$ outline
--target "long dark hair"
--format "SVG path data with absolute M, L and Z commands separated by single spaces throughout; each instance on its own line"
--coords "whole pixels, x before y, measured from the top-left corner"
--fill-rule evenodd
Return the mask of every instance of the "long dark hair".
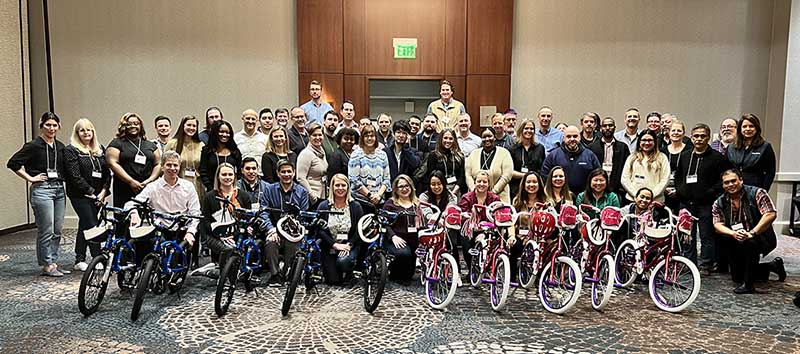
M 186 140 L 187 136 L 184 131 L 185 125 L 188 120 L 193 120 L 197 121 L 197 128 L 193 136 L 188 136 L 190 140 L 196 143 L 200 142 L 198 132 L 200 128 L 199 125 L 199 120 L 195 116 L 191 115 L 187 115 L 182 118 L 180 122 L 179 126 L 174 136 L 176 143 L 175 150 L 179 155 L 182 152 L 184 144 Z
M 213 123 L 209 131 L 209 136 L 208 147 L 209 151 L 213 152 L 217 152 L 221 146 L 219 140 L 219 131 L 223 125 L 229 129 L 230 133 L 230 137 L 228 141 L 225 145 L 231 152 L 238 151 L 238 148 L 233 138 L 234 134 L 232 127 L 228 122 L 224 120 L 220 120 Z
M 606 183 L 606 187 L 603 191 L 604 195 L 608 193 L 609 183 L 609 178 L 607 172 L 601 168 L 599 168 L 590 172 L 587 178 L 586 183 L 586 188 L 583 193 L 581 200 L 578 200 L 578 204 L 592 204 L 596 202 L 591 184 L 592 179 L 597 176 L 601 176 L 605 179 Z
M 545 192 L 545 186 L 541 177 L 537 172 L 533 171 L 528 171 L 523 177 L 520 182 L 518 192 L 513 201 L 513 205 L 515 209 L 519 211 L 523 210 L 527 208 L 527 203 L 529 195 L 525 188 L 525 183 L 529 176 L 533 176 L 536 177 L 539 187 L 536 193 L 536 198 L 541 202 L 546 202 L 547 198 Z
M 762 135 L 762 129 L 761 125 L 760 120 L 755 114 L 749 113 L 743 115 L 737 122 L 737 132 L 736 139 L 734 144 L 736 148 L 742 148 L 744 145 L 745 139 L 742 133 L 742 126 L 744 121 L 747 121 L 754 125 L 756 131 L 754 136 L 751 142 L 751 146 L 758 146 L 762 145 L 765 141 Z
M 438 178 L 444 188 L 437 201 L 437 196 L 432 192 L 429 185 L 427 189 L 431 200 L 433 205 L 436 205 L 442 212 L 446 208 L 452 194 L 448 188 L 447 182 L 443 172 L 438 170 L 434 170 L 436 171 L 431 172 L 428 178 L 428 182 L 429 184 L 433 177 Z
M 464 156 L 459 147 L 457 138 L 458 136 L 454 130 L 449 128 L 445 128 L 439 135 L 439 139 L 436 145 L 435 149 L 434 154 L 438 159 L 443 160 L 447 159 L 448 156 L 452 156 L 453 162 L 460 163 Z M 454 140 L 448 153 L 445 152 L 445 148 L 443 146 L 443 137 L 445 133 L 449 133 L 453 136 Z

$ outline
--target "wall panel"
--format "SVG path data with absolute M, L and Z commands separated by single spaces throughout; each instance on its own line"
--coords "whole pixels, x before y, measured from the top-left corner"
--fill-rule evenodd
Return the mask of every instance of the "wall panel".
M 346 19 L 343 24 L 344 28 L 343 38 L 344 48 L 344 72 L 350 74 L 366 74 L 367 61 L 366 40 L 367 36 L 366 17 L 366 0 L 344 0 L 344 7 L 343 12 Z
M 344 92 L 343 99 L 352 101 L 354 106 L 356 119 L 366 116 L 369 116 L 369 86 L 367 77 L 363 75 L 344 75 Z
M 343 73 L 343 33 L 342 0 L 297 0 L 297 48 L 299 72 Z
M 514 11 L 514 0 L 468 0 L 467 15 L 467 74 L 496 74 L 507 75 L 511 74 L 512 38 Z M 525 21 L 531 21 L 531 17 L 527 17 Z
M 467 0 L 446 0 L 445 21 L 445 75 L 464 75 L 466 71 L 467 33 Z
M 323 101 L 328 103 L 335 108 L 340 106 L 343 100 L 344 86 L 344 74 L 326 73 L 299 73 L 298 94 L 298 106 L 310 100 L 309 89 L 309 83 L 313 80 L 319 81 L 323 88 L 322 99 Z
M 467 91 L 466 104 L 466 108 L 472 119 L 472 131 L 477 132 L 480 126 L 480 106 L 496 106 L 498 112 L 502 112 L 509 108 L 510 100 L 510 93 L 509 88 L 511 79 L 509 75 L 467 75 L 466 80 Z

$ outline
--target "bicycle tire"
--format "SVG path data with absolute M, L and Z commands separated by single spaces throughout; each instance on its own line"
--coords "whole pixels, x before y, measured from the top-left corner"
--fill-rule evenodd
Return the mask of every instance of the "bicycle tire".
M 457 264 L 454 257 L 448 253 L 441 253 L 437 262 L 434 266 L 431 273 L 436 278 L 434 281 L 430 280 L 425 282 L 426 298 L 430 306 L 435 309 L 440 310 L 446 308 L 453 299 L 457 288 L 457 279 L 460 275 Z M 444 294 L 446 296 L 435 296 Z M 442 290 L 447 291 L 442 294 Z
M 539 254 L 535 249 L 533 244 L 529 242 L 524 247 L 518 263 L 518 277 L 521 287 L 527 290 L 533 288 L 538 270 L 539 258 Z
M 635 241 L 629 239 L 621 243 L 615 256 L 615 279 L 616 283 L 624 287 L 630 287 L 637 278 L 635 255 L 640 252 Z
M 563 314 L 573 307 L 577 300 L 580 294 L 582 282 L 582 278 L 580 275 L 580 270 L 576 262 L 569 257 L 563 256 L 559 256 L 552 262 L 546 264 L 539 277 L 539 298 L 544 308 L 549 312 L 557 314 Z M 549 296 L 552 290 L 561 290 L 559 294 L 552 299 Z M 567 301 L 558 303 L 553 300 L 561 300 L 567 296 Z M 574 275 L 574 284 L 571 283 Z
M 290 281 L 287 287 L 283 301 L 281 310 L 282 316 L 288 316 L 289 311 L 298 286 L 305 271 L 305 263 L 306 261 L 305 254 L 301 253 L 297 253 L 295 256 L 294 263 L 290 271 Z
M 490 298 L 493 311 L 499 312 L 503 310 L 507 304 L 508 296 L 510 292 L 510 261 L 507 254 L 499 254 L 496 260 L 492 275 L 494 282 L 491 283 L 490 288 Z
M 153 275 L 155 274 L 153 272 L 157 266 L 157 259 L 152 257 L 146 259 L 143 264 L 141 274 L 135 288 L 135 296 L 131 312 L 131 320 L 135 321 L 138 319 L 145 295 L 150 288 Z
M 214 303 L 215 312 L 219 318 L 220 317 L 224 316 L 228 311 L 234 297 L 238 276 L 240 261 L 239 256 L 233 253 L 227 260 L 221 271 L 217 284 Z
M 372 258 L 367 267 L 367 274 L 365 279 L 363 295 L 364 299 L 364 307 L 367 312 L 371 314 L 376 310 L 381 300 L 383 295 L 388 274 L 388 267 L 385 255 L 381 252 L 376 252 L 370 257 Z
M 102 280 L 106 269 L 107 255 L 101 254 L 91 260 L 86 271 L 83 274 L 79 288 L 78 301 L 78 306 L 81 313 L 86 317 L 91 315 L 96 312 L 103 300 L 108 284 L 108 279 Z M 87 298 L 89 287 L 98 288 L 96 294 Z M 103 269 L 94 269 L 99 264 L 103 264 Z
M 477 254 L 471 258 L 469 273 L 470 283 L 473 288 L 478 288 L 482 285 L 483 281 L 484 272 L 485 264 L 485 257 L 483 249 L 485 245 L 482 243 L 476 243 L 474 249 L 477 250 Z
M 592 306 L 595 310 L 600 311 L 607 305 L 611 297 L 613 291 L 615 278 L 615 265 L 614 260 L 611 255 L 606 253 L 599 258 L 595 267 L 595 273 L 597 276 L 595 280 L 592 284 L 591 294 Z
M 664 311 L 674 313 L 680 312 L 693 303 L 699 294 L 701 283 L 699 271 L 693 262 L 686 258 L 681 256 L 672 256 L 671 263 L 674 267 L 682 263 L 686 268 L 688 273 L 688 277 L 691 277 L 691 289 L 685 299 L 674 305 L 666 303 L 657 290 L 657 285 L 663 286 L 663 282 L 668 282 L 661 273 L 665 268 L 666 264 L 666 260 L 661 260 L 653 269 L 650 278 L 648 287 L 651 299 L 658 308 Z M 676 273 L 678 271 L 673 268 L 670 272 Z M 662 283 L 658 283 L 660 280 Z

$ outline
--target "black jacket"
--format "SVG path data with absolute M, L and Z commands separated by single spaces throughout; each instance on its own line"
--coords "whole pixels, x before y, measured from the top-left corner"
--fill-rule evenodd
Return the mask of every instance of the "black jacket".
M 350 218 L 351 226 L 348 235 L 348 242 L 352 248 L 358 246 L 361 242 L 357 229 L 358 222 L 363 215 L 363 211 L 359 202 L 354 200 L 349 203 Z M 322 250 L 329 250 L 335 242 L 334 238 L 327 227 L 319 230 L 318 236 L 322 241 Z M 323 200 L 317 209 L 319 211 L 327 211 L 331 210 L 331 206 L 329 200 Z M 324 214 L 320 217 L 327 222 L 328 218 L 328 214 Z
M 776 157 L 773 149 L 769 143 L 765 142 L 758 146 L 751 146 L 747 148 L 742 147 L 737 149 L 734 144 L 730 144 L 727 149 L 727 158 L 735 168 L 739 170 L 742 174 L 744 184 L 758 187 L 769 191 L 775 177 L 776 171 Z
M 76 147 L 72 145 L 68 145 L 64 150 L 65 165 L 66 173 L 66 190 L 67 194 L 70 198 L 83 197 L 86 195 L 96 195 L 103 189 L 109 189 L 111 176 L 105 158 L 105 151 L 103 148 L 100 156 L 94 157 L 82 152 Z M 92 177 L 94 171 L 100 172 L 99 177 Z
M 628 145 L 615 139 L 612 146 L 613 155 L 612 160 L 612 169 L 609 177 L 610 179 L 608 188 L 612 191 L 616 192 L 622 201 L 626 193 L 621 184 L 621 176 L 625 162 L 630 154 Z M 602 166 L 605 156 L 605 143 L 602 138 L 589 145 L 589 148 L 596 156 Z
M 693 150 L 686 150 L 682 152 L 675 171 L 675 186 L 678 199 L 682 202 L 691 205 L 703 205 L 710 206 L 723 192 L 720 173 L 730 168 L 729 162 L 718 152 L 709 147 L 701 154 L 695 154 Z M 697 183 L 687 183 L 687 175 L 693 175 L 697 175 Z
M 215 190 L 209 190 L 204 196 L 201 202 L 201 209 L 203 217 L 200 224 L 200 229 L 203 235 L 217 237 L 212 233 L 211 224 L 216 221 L 213 216 L 213 214 L 222 208 L 222 203 L 216 199 L 217 193 Z M 255 200 L 252 200 L 250 194 L 243 190 L 239 189 L 237 193 L 236 199 L 241 207 L 244 208 L 249 209 Z
M 434 152 L 429 154 L 427 161 L 427 168 L 426 181 L 429 181 L 432 172 L 437 170 L 442 172 L 445 176 L 445 178 L 452 176 L 456 177 L 457 183 L 459 187 L 459 192 L 462 194 L 468 192 L 465 175 L 465 157 L 462 156 L 459 162 L 454 161 L 452 154 L 445 155 L 445 158 L 441 158 Z M 428 189 L 428 184 L 423 182 L 425 191 Z
M 525 150 L 523 145 L 519 143 L 515 143 L 509 151 L 512 158 L 514 171 L 521 172 L 523 167 L 527 168 L 528 171 L 540 172 L 545 158 L 545 150 L 543 145 L 536 143 L 530 146 L 529 150 Z M 516 178 L 512 178 L 510 182 L 511 196 L 513 199 L 516 195 L 519 188 L 520 179 Z
M 332 155 L 328 157 L 327 181 L 331 181 L 333 176 L 336 174 L 342 174 L 349 177 L 348 171 L 349 157 L 340 147 L 334 151 Z
M 394 181 L 399 175 L 404 174 L 410 177 L 413 177 L 415 172 L 422 162 L 417 152 L 407 145 L 403 146 L 400 155 L 399 166 L 398 161 L 394 151 L 394 144 L 383 148 L 387 156 L 391 180 Z
M 289 144 L 289 149 L 297 155 L 308 145 L 309 139 L 308 130 L 304 130 L 305 134 L 300 134 L 294 125 L 288 129 L 287 137 Z

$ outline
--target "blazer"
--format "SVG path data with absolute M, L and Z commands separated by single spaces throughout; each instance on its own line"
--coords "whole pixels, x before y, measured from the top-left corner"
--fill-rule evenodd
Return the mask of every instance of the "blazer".
M 357 228 L 358 228 L 358 222 L 363 215 L 363 211 L 359 202 L 352 200 L 348 203 L 351 226 L 348 235 L 348 242 L 351 247 L 355 247 L 361 243 Z M 335 242 L 335 240 L 329 229 L 326 227 L 319 230 L 318 236 L 322 241 L 322 246 L 323 250 L 330 249 Z M 331 205 L 329 200 L 323 200 L 317 209 L 319 211 L 327 211 L 331 210 Z M 322 214 L 321 219 L 327 222 L 329 215 L 327 214 Z
M 622 171 L 625 163 L 630 153 L 628 145 L 615 139 L 612 143 L 612 165 L 609 177 L 609 190 L 617 193 L 619 197 L 624 197 L 625 193 L 624 189 L 621 184 Z M 605 143 L 601 138 L 592 143 L 588 147 L 596 156 L 601 166 L 605 158 Z
M 509 183 L 511 179 L 513 168 L 513 161 L 509 152 L 504 148 L 497 146 L 495 155 L 488 169 L 490 180 L 490 184 L 491 192 L 498 194 L 501 200 L 510 204 L 510 192 Z M 481 168 L 480 164 L 483 148 L 481 147 L 473 151 L 467 159 L 465 166 L 466 181 L 468 190 L 474 190 L 475 184 L 474 178 Z

